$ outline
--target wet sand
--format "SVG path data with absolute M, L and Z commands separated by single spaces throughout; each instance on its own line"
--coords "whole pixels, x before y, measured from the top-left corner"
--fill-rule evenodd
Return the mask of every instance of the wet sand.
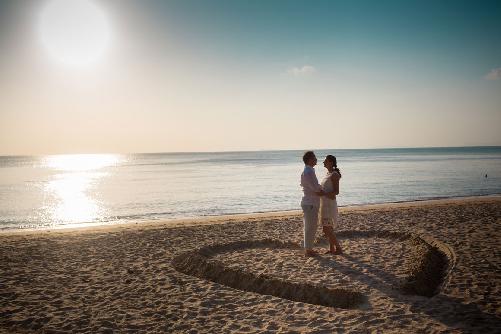
M 449 333 L 493 333 L 501 331 L 501 196 L 402 203 L 342 208 L 338 234 L 346 254 L 338 256 L 323 254 L 315 259 L 301 256 L 302 221 L 299 212 L 290 212 L 218 217 L 195 220 L 99 227 L 80 229 L 6 233 L 0 235 L 0 332 L 26 332 L 149 333 L 153 332 L 208 333 L 308 332 L 315 333 L 343 332 L 426 333 L 440 332 Z M 319 229 L 317 244 L 318 250 L 327 248 Z

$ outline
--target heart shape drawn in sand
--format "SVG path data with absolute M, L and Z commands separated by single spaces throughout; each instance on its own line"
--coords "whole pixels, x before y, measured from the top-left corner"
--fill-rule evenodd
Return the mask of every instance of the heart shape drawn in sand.
M 355 308 L 365 302 L 366 296 L 356 289 L 350 288 L 343 285 L 337 287 L 327 286 L 323 284 L 295 281 L 278 276 L 280 273 L 254 272 L 241 267 L 229 266 L 219 259 L 221 254 L 256 249 L 287 250 L 294 251 L 299 257 L 301 247 L 295 243 L 269 239 L 260 240 L 245 240 L 222 244 L 215 244 L 182 254 L 174 258 L 173 265 L 176 270 L 185 274 L 215 282 L 239 290 L 274 296 L 298 302 L 302 302 L 330 307 L 347 308 Z M 406 241 L 416 245 L 409 266 L 406 270 L 408 274 L 398 288 L 404 294 L 412 294 L 430 297 L 439 292 L 446 283 L 455 262 L 454 253 L 450 247 L 438 241 L 425 236 L 410 233 L 368 230 L 364 231 L 350 230 L 352 231 L 340 231 L 335 234 L 341 239 L 374 238 L 382 238 L 394 243 Z

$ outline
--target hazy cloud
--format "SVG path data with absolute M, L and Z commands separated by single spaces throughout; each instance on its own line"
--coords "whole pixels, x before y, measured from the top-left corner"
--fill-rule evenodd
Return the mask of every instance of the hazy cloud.
M 501 66 L 500 68 L 496 68 L 491 70 L 484 78 L 488 80 L 496 80 L 501 79 Z
M 295 76 L 307 76 L 312 75 L 317 72 L 316 68 L 310 65 L 305 65 L 301 67 L 297 67 L 289 68 L 287 71 L 287 73 Z

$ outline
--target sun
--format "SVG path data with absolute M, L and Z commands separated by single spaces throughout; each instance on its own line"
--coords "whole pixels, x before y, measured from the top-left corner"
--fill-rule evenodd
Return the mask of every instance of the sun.
M 40 14 L 39 27 L 39 32 L 42 43 L 50 56 L 67 65 L 80 66 L 88 65 L 96 62 L 104 55 L 109 46 L 111 37 L 111 31 L 109 21 L 102 9 L 95 3 L 89 0 L 51 0 L 46 5 Z

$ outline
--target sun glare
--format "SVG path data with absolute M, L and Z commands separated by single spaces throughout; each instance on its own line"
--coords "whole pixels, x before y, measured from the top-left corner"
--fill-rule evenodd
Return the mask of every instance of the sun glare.
M 99 218 L 101 214 L 102 208 L 100 204 L 99 197 L 95 192 L 96 186 L 108 173 L 105 168 L 116 165 L 121 159 L 119 155 L 105 154 L 74 154 L 72 155 L 59 155 L 49 156 L 44 159 L 43 165 L 53 170 L 55 174 L 45 188 L 47 196 L 52 197 L 54 204 L 48 208 L 54 222 L 65 224 L 75 224 L 90 223 Z
M 109 45 L 111 36 L 111 32 L 109 22 L 104 12 L 93 2 L 89 0 L 50 0 L 40 14 L 39 29 L 41 41 L 48 52 L 52 57 L 67 65 L 82 66 L 92 64 L 102 57 Z
M 91 222 L 99 216 L 100 207 L 97 202 L 89 192 L 93 185 L 99 177 L 99 175 L 90 174 L 87 172 L 60 174 L 46 186 L 47 193 L 55 197 L 55 204 L 50 210 L 54 221 L 60 223 L 80 223 Z
M 59 155 L 49 156 L 45 158 L 44 165 L 55 170 L 68 171 L 83 171 L 94 170 L 113 165 L 119 162 L 120 159 L 118 155 L 108 154 L 71 154 L 67 155 Z

